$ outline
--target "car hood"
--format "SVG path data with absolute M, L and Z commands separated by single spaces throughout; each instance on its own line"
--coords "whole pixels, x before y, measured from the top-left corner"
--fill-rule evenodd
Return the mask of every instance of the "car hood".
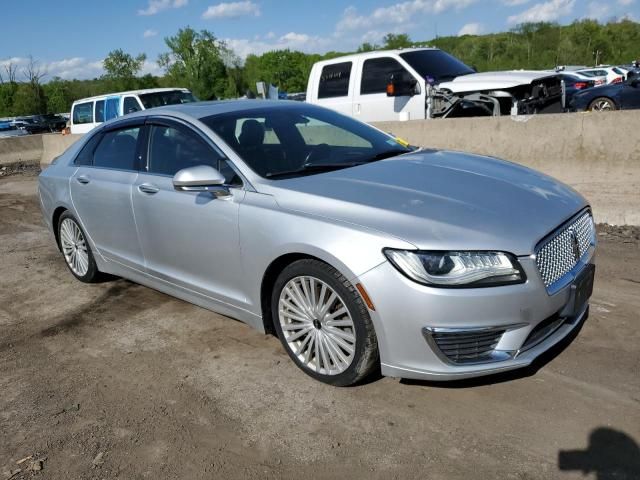
M 264 193 L 273 194 L 280 208 L 353 224 L 404 240 L 421 249 L 448 250 L 498 250 L 520 255 L 530 255 L 541 239 L 578 211 L 587 206 L 585 199 L 569 187 L 549 177 L 527 168 L 493 158 L 448 151 L 424 150 L 386 160 L 337 171 L 272 182 L 264 186 Z
M 449 82 L 443 82 L 439 84 L 439 88 L 446 89 L 454 93 L 474 91 L 499 90 L 507 89 L 522 85 L 527 85 L 537 80 L 558 76 L 554 73 L 541 71 L 501 71 L 499 72 L 489 72 L 477 73 L 460 76 Z

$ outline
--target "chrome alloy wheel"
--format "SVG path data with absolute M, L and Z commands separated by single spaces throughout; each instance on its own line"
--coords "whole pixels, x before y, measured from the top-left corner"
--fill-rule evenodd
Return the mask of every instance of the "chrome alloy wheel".
M 303 365 L 316 373 L 326 375 L 337 375 L 348 369 L 354 358 L 356 347 L 356 335 L 353 320 L 343 300 L 329 285 L 316 278 L 308 276 L 298 276 L 290 280 L 281 291 L 278 308 L 280 325 L 288 347 Z
M 88 250 L 84 236 L 80 228 L 75 221 L 69 218 L 65 218 L 60 227 L 60 241 L 62 250 L 66 261 L 70 269 L 79 277 L 83 277 L 87 274 L 89 267 L 89 257 Z
M 596 101 L 592 106 L 592 110 L 597 112 L 600 111 L 609 111 L 614 110 L 614 108 L 610 101 L 606 99 L 601 99 L 603 100 Z

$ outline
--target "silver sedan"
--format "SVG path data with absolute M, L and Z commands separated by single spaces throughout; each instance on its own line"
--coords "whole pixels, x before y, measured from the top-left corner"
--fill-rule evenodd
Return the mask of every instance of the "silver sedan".
M 242 321 L 259 330 L 276 334 L 293 361 L 307 374 L 326 383 L 343 386 L 357 383 L 379 367 L 383 375 L 419 379 L 446 380 L 484 375 L 529 365 L 535 358 L 570 334 L 587 316 L 594 275 L 595 228 L 588 202 L 574 190 L 540 173 L 501 160 L 454 152 L 416 149 L 379 130 L 329 110 L 295 102 L 240 101 L 183 105 L 140 112 L 103 124 L 74 145 L 39 176 L 39 191 L 43 215 L 72 274 L 80 281 L 93 282 L 103 273 L 123 277 Z

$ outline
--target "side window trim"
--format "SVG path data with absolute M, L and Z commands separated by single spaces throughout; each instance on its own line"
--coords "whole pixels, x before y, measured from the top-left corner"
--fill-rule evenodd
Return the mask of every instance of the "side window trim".
M 168 127 L 179 129 L 184 129 L 196 135 L 202 140 L 220 156 L 220 160 L 225 161 L 241 180 L 242 185 L 238 186 L 229 186 L 233 188 L 239 188 L 244 189 L 248 183 L 246 179 L 232 161 L 214 142 L 198 129 L 177 118 L 172 118 L 156 116 L 146 118 L 145 125 L 145 143 L 141 152 L 140 171 L 149 175 L 154 175 L 172 178 L 173 176 L 159 173 L 149 172 L 149 156 L 151 137 L 150 131 L 152 126 Z

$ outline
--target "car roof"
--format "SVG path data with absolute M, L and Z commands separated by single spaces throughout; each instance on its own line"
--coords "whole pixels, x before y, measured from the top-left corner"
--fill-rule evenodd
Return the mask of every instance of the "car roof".
M 81 103 L 103 99 L 107 97 L 113 96 L 136 95 L 174 91 L 179 91 L 188 92 L 189 90 L 185 88 L 181 87 L 175 87 L 173 88 L 164 88 L 142 89 L 109 93 L 85 98 L 79 99 L 73 102 L 74 104 Z
M 177 112 L 194 118 L 199 119 L 215 115 L 247 111 L 266 108 L 288 108 L 298 106 L 302 106 L 312 109 L 318 108 L 308 103 L 296 101 L 280 100 L 241 99 L 243 100 L 209 101 L 195 102 L 157 107 L 128 114 L 124 117 L 117 118 L 132 118 L 140 116 L 144 117 L 158 115 L 171 115 Z
M 389 50 L 377 50 L 346 55 L 320 61 L 316 64 L 329 64 L 353 60 L 361 58 L 378 57 L 381 55 L 399 54 L 417 51 L 439 51 L 439 48 L 431 47 L 413 47 L 411 48 L 405 48 Z

